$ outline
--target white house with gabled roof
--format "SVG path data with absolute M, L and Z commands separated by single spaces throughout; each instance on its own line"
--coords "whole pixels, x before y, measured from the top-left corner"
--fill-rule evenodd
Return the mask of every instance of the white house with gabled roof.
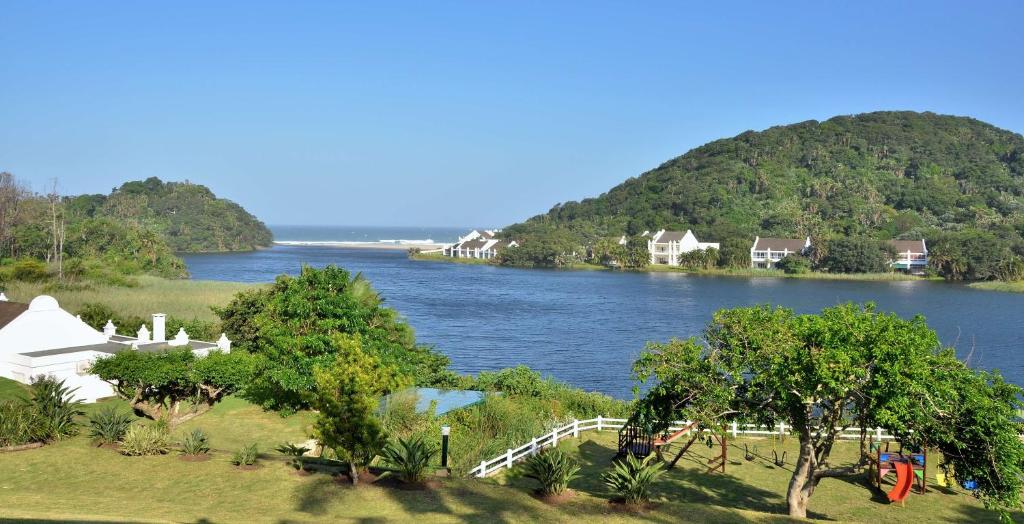
M 515 240 L 502 240 L 495 237 L 501 230 L 474 230 L 460 238 L 458 242 L 442 249 L 443 255 L 458 258 L 492 259 L 497 257 L 501 250 L 519 246 Z
M 705 242 L 700 242 L 689 228 L 686 232 L 668 231 L 662 229 L 653 234 L 648 241 L 648 247 L 650 255 L 650 263 L 674 266 L 679 266 L 679 255 L 697 250 L 705 250 L 710 248 L 719 249 L 719 243 Z
M 803 239 L 795 239 L 764 237 L 756 236 L 750 251 L 751 264 L 752 268 L 772 269 L 777 262 L 790 255 L 806 255 L 811 246 L 810 236 Z
M 131 350 L 155 352 L 187 346 L 198 356 L 204 356 L 213 351 L 230 352 L 231 343 L 223 333 L 217 342 L 194 341 L 182 328 L 170 341 L 166 336 L 166 317 L 162 314 L 153 314 L 153 333 L 143 324 L 135 337 L 116 334 L 116 327 L 109 320 L 103 331 L 96 330 L 77 317 L 62 309 L 54 298 L 44 295 L 38 296 L 28 304 L 11 302 L 0 292 L 0 376 L 27 384 L 36 376 L 45 375 L 64 381 L 68 387 L 77 388 L 74 397 L 87 403 L 115 395 L 111 386 L 87 371 L 97 358 Z

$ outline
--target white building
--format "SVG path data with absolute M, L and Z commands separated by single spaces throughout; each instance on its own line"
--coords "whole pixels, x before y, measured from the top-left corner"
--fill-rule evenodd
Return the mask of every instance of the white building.
M 110 385 L 87 371 L 97 358 L 127 350 L 160 351 L 188 345 L 196 355 L 204 356 L 212 350 L 230 352 L 231 343 L 223 333 L 216 343 L 190 340 L 183 328 L 169 341 L 166 337 L 166 319 L 164 314 L 153 314 L 153 335 L 145 325 L 141 326 L 136 337 L 117 335 L 115 326 L 109 320 L 102 333 L 61 308 L 54 298 L 43 295 L 35 298 L 28 304 L 11 302 L 0 292 L 0 376 L 27 384 L 35 376 L 46 375 L 63 380 L 68 387 L 78 388 L 74 397 L 87 403 L 115 394 Z
M 764 238 L 757 236 L 751 248 L 750 255 L 752 268 L 770 269 L 780 260 L 790 255 L 805 255 L 811 246 L 810 238 L 800 239 L 768 238 Z
M 904 271 L 911 274 L 923 274 L 928 266 L 928 251 L 924 239 L 918 240 L 890 240 L 889 243 L 896 251 L 896 258 L 890 262 L 890 266 L 894 269 Z
M 446 256 L 461 258 L 494 259 L 502 249 L 519 246 L 515 241 L 500 240 L 495 237 L 499 230 L 474 230 L 460 238 L 458 242 L 442 249 L 442 253 Z
M 655 233 L 648 241 L 648 247 L 650 254 L 650 263 L 674 266 L 679 266 L 679 255 L 696 250 L 705 250 L 709 248 L 719 249 L 719 243 L 699 242 L 690 229 L 684 232 L 667 231 L 663 229 Z

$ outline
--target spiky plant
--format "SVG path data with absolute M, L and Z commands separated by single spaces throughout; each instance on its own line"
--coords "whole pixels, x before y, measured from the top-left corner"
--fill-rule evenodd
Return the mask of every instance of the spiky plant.
M 45 432 L 44 440 L 56 440 L 77 434 L 79 428 L 74 419 L 84 413 L 81 409 L 81 400 L 72 400 L 74 392 L 79 388 L 69 388 L 65 386 L 65 381 L 46 376 L 41 376 L 33 379 L 31 383 L 31 397 L 28 401 L 41 419 Z
M 172 446 L 172 441 L 168 432 L 157 424 L 133 424 L 126 431 L 122 440 L 120 450 L 122 454 L 130 456 L 158 455 L 168 453 Z
M 436 448 L 426 443 L 422 437 L 417 437 L 410 439 L 399 439 L 397 444 L 389 443 L 383 451 L 383 455 L 388 463 L 395 468 L 398 476 L 405 483 L 416 483 L 421 482 L 425 479 L 427 470 L 437 452 Z
M 107 444 L 112 444 L 121 441 L 135 418 L 129 413 L 120 410 L 113 406 L 108 406 L 89 416 L 89 435 L 98 445 Z
M 650 455 L 642 460 L 630 453 L 625 459 L 615 462 L 613 470 L 602 475 L 604 482 L 621 501 L 630 504 L 642 504 L 650 499 L 650 487 L 657 479 L 665 473 L 664 464 L 654 455 Z
M 210 452 L 209 438 L 202 430 L 197 428 L 190 432 L 182 439 L 181 446 L 182 453 L 186 455 L 204 455 Z
M 538 481 L 540 485 L 539 492 L 544 495 L 555 495 L 563 493 L 568 487 L 569 482 L 578 476 L 581 467 L 571 458 L 561 451 L 554 449 L 529 457 L 523 465 L 523 476 Z
M 308 452 L 310 451 L 310 448 L 303 446 L 290 443 L 286 443 L 279 445 L 276 449 L 276 451 L 289 457 L 289 465 L 297 470 L 302 469 L 303 463 L 302 457 Z
M 259 455 L 257 444 L 253 443 L 242 448 L 234 453 L 231 460 L 231 463 L 237 466 L 250 466 L 255 465 L 258 459 L 258 453 Z

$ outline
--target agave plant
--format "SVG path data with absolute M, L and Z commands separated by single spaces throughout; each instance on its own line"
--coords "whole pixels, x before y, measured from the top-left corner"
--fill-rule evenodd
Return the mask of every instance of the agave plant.
M 258 450 L 257 445 L 253 443 L 242 448 L 234 453 L 231 460 L 231 463 L 237 466 L 251 466 L 255 465 L 258 459 Z
M 286 443 L 279 445 L 276 449 L 278 452 L 289 457 L 289 465 L 297 470 L 302 469 L 303 464 L 302 457 L 311 449 L 307 447 L 286 442 Z
M 30 405 L 15 401 L 0 401 L 0 447 L 21 445 L 45 440 L 46 429 L 42 420 Z
M 89 436 L 98 444 L 112 444 L 121 441 L 135 418 L 129 413 L 119 410 L 113 406 L 107 406 L 89 417 Z
M 182 439 L 181 446 L 182 453 L 186 455 L 204 455 L 210 452 L 209 438 L 202 430 L 197 428 L 190 432 Z
M 564 492 L 568 487 L 569 482 L 578 476 L 581 467 L 565 453 L 555 449 L 531 456 L 525 462 L 523 468 L 523 476 L 536 480 L 540 483 L 539 493 L 546 495 L 556 495 Z
M 383 455 L 388 463 L 396 469 L 398 476 L 403 482 L 410 483 L 422 482 L 425 478 L 427 469 L 437 452 L 436 448 L 426 443 L 421 436 L 407 440 L 399 439 L 397 445 L 389 443 L 383 451 Z
M 158 424 L 133 424 L 126 431 L 122 440 L 120 450 L 122 454 L 130 456 L 160 455 L 168 453 L 172 446 L 172 441 L 168 432 Z
M 605 483 L 619 499 L 628 504 L 640 504 L 649 500 L 650 496 L 649 492 L 651 486 L 659 477 L 665 473 L 664 464 L 652 454 L 641 460 L 630 453 L 624 460 L 616 462 L 612 471 L 605 473 L 602 477 Z
M 75 422 L 75 418 L 85 413 L 80 409 L 81 401 L 72 400 L 74 392 L 79 388 L 69 388 L 64 385 L 66 381 L 44 376 L 33 378 L 31 385 L 31 399 L 28 401 L 42 421 L 45 433 L 44 440 L 53 440 L 77 434 L 79 428 Z

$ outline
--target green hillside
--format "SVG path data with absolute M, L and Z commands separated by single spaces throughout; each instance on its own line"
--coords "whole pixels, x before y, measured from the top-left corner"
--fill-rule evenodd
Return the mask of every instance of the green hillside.
M 782 126 L 707 143 L 615 187 L 598 197 L 557 205 L 548 212 L 507 228 L 506 235 L 529 239 L 571 238 L 581 246 L 590 245 L 598 239 L 659 229 L 693 229 L 700 239 L 721 242 L 723 260 L 741 259 L 753 236 L 863 237 L 879 240 L 894 238 L 927 238 L 933 245 L 949 244 L 961 250 L 979 248 L 1004 261 L 1024 253 L 1024 136 L 970 118 L 911 112 L 878 112 Z M 991 278 L 980 270 L 962 278 Z M 971 253 L 950 253 L 968 259 Z M 964 247 L 965 241 L 981 245 Z
M 99 195 L 84 195 L 69 199 L 68 206 L 76 213 L 91 217 L 109 217 L 154 231 L 164 238 L 173 250 L 179 252 L 242 251 L 271 245 L 272 234 L 261 221 L 234 202 L 219 198 L 205 186 L 187 182 L 164 182 L 154 177 L 142 181 L 127 182 L 107 196 Z

